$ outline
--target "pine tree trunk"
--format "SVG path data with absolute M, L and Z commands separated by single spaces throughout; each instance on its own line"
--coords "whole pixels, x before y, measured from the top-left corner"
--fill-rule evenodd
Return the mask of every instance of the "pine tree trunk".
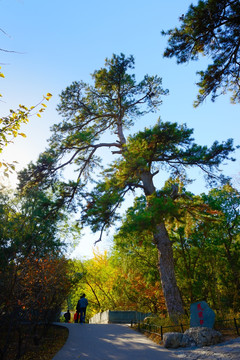
M 174 266 L 173 254 L 172 245 L 165 227 L 164 223 L 162 221 L 156 228 L 154 232 L 154 241 L 156 245 L 158 250 L 159 264 L 159 270 L 163 292 L 168 313 L 170 317 L 174 318 L 178 315 L 183 314 L 184 312 L 182 301 L 178 287 L 176 281 Z M 141 173 L 141 178 L 144 188 L 145 196 L 147 197 L 155 192 L 155 187 L 152 179 L 153 177 L 149 170 Z
M 168 313 L 170 317 L 176 317 L 176 316 L 184 313 L 184 311 L 180 294 L 176 281 L 174 269 L 174 265 L 172 245 L 165 227 L 164 223 L 160 223 L 162 224 L 158 225 L 154 234 L 154 240 L 158 250 L 159 264 L 159 269 L 162 287 L 164 295 L 166 305 Z

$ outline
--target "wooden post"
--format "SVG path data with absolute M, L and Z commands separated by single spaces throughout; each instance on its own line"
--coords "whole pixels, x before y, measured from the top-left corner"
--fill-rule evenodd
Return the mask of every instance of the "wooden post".
M 162 325 L 160 329 L 161 333 L 161 340 L 163 340 L 163 329 Z
M 236 328 L 237 334 L 238 335 L 239 335 L 239 331 L 236 318 L 234 318 L 234 323 Z

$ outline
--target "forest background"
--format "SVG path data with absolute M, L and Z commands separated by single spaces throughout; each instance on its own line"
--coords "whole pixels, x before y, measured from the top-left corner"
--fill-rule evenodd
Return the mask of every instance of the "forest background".
M 57 7 L 58 2 L 42 3 L 40 8 L 28 1 L 2 1 L 2 49 L 12 49 L 17 53 L 2 52 L 2 71 L 5 77 L 2 81 L 2 116 L 7 116 L 10 108 L 17 109 L 19 102 L 28 106 L 35 105 L 43 94 L 50 92 L 44 99 L 49 101 L 46 110 L 39 112 L 37 117 L 30 117 L 30 122 L 22 128 L 28 139 L 17 137 L 2 153 L 5 162 L 19 161 L 15 165 L 17 170 L 25 168 L 30 161 L 35 162 L 47 144 L 46 140 L 50 137 L 49 127 L 58 122 L 58 116 L 55 109 L 59 101 L 57 95 L 73 81 L 81 79 L 90 83 L 90 74 L 102 66 L 106 57 L 111 58 L 112 53 L 134 54 L 136 62 L 136 77 L 141 79 L 145 73 L 162 76 L 164 87 L 170 88 L 170 94 L 164 98 L 160 111 L 147 117 L 141 125 L 133 127 L 134 132 L 154 125 L 159 115 L 165 121 L 184 123 L 194 128 L 194 137 L 199 144 L 210 146 L 215 140 L 224 141 L 231 137 L 238 144 L 239 125 L 237 108 L 239 104 L 231 104 L 227 95 L 216 99 L 215 104 L 208 98 L 197 108 L 192 107 L 197 95 L 196 71 L 207 66 L 209 57 L 188 64 L 177 65 L 175 60 L 163 59 L 162 55 L 168 41 L 160 33 L 178 25 L 178 18 L 188 10 L 189 1 L 173 1 L 163 5 L 151 0 L 147 5 L 123 2 L 117 12 L 114 4 L 108 1 L 101 6 L 95 1 L 84 4 L 75 0 Z M 131 309 L 167 315 L 157 267 L 158 257 L 156 249 L 148 234 L 141 237 L 133 233 L 125 234 L 124 229 L 105 239 L 91 260 L 92 244 L 99 238 L 84 232 L 72 218 L 69 208 L 64 208 L 65 203 L 60 202 L 56 194 L 61 194 L 61 185 L 54 194 L 45 191 L 44 186 L 29 188 L 24 195 L 15 191 L 14 197 L 4 190 L 1 196 L 1 241 L 2 283 L 5 290 L 2 294 L 1 302 L 5 307 L 2 316 L 7 309 L 22 308 L 21 316 L 25 316 L 23 310 L 31 308 L 35 323 L 39 318 L 50 318 L 72 285 L 75 290 L 69 295 L 67 305 L 73 310 L 80 293 L 85 292 L 90 300 L 89 315 L 108 309 Z M 186 190 L 197 203 L 204 204 L 212 209 L 205 218 L 186 214 L 184 220 L 173 219 L 167 226 L 173 247 L 177 282 L 186 310 L 192 302 L 204 299 L 217 311 L 223 315 L 226 311 L 236 312 L 239 307 L 239 198 L 239 152 L 235 151 L 236 163 L 230 162 L 223 166 L 224 174 L 232 177 L 232 183 L 208 190 L 199 172 L 189 173 L 198 180 L 187 186 Z M 132 219 L 129 211 L 123 218 L 123 226 Z M 83 258 L 69 263 L 62 254 L 69 258 Z M 12 185 L 16 179 L 7 169 Z M 72 173 L 64 172 L 64 178 L 71 178 Z M 163 187 L 167 174 L 160 181 Z M 44 19 L 44 25 L 40 23 L 38 19 Z M 62 244 L 68 245 L 63 252 Z M 37 311 L 41 303 L 41 314 Z M 130 196 L 128 204 L 134 199 Z M 43 291 L 47 288 L 49 293 Z

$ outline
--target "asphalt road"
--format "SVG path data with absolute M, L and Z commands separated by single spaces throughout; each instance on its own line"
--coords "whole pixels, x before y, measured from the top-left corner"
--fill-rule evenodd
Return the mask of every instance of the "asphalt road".
M 69 336 L 67 341 L 63 347 L 55 356 L 53 360 L 113 360 L 170 360 L 177 359 L 172 352 L 159 346 L 144 336 L 131 329 L 127 325 L 105 324 L 70 324 L 64 324 L 69 330 Z

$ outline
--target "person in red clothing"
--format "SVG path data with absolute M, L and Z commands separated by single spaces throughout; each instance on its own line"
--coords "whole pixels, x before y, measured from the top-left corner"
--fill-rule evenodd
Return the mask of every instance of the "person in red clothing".
M 76 310 L 76 313 L 74 315 L 74 323 L 78 323 L 78 313 Z

